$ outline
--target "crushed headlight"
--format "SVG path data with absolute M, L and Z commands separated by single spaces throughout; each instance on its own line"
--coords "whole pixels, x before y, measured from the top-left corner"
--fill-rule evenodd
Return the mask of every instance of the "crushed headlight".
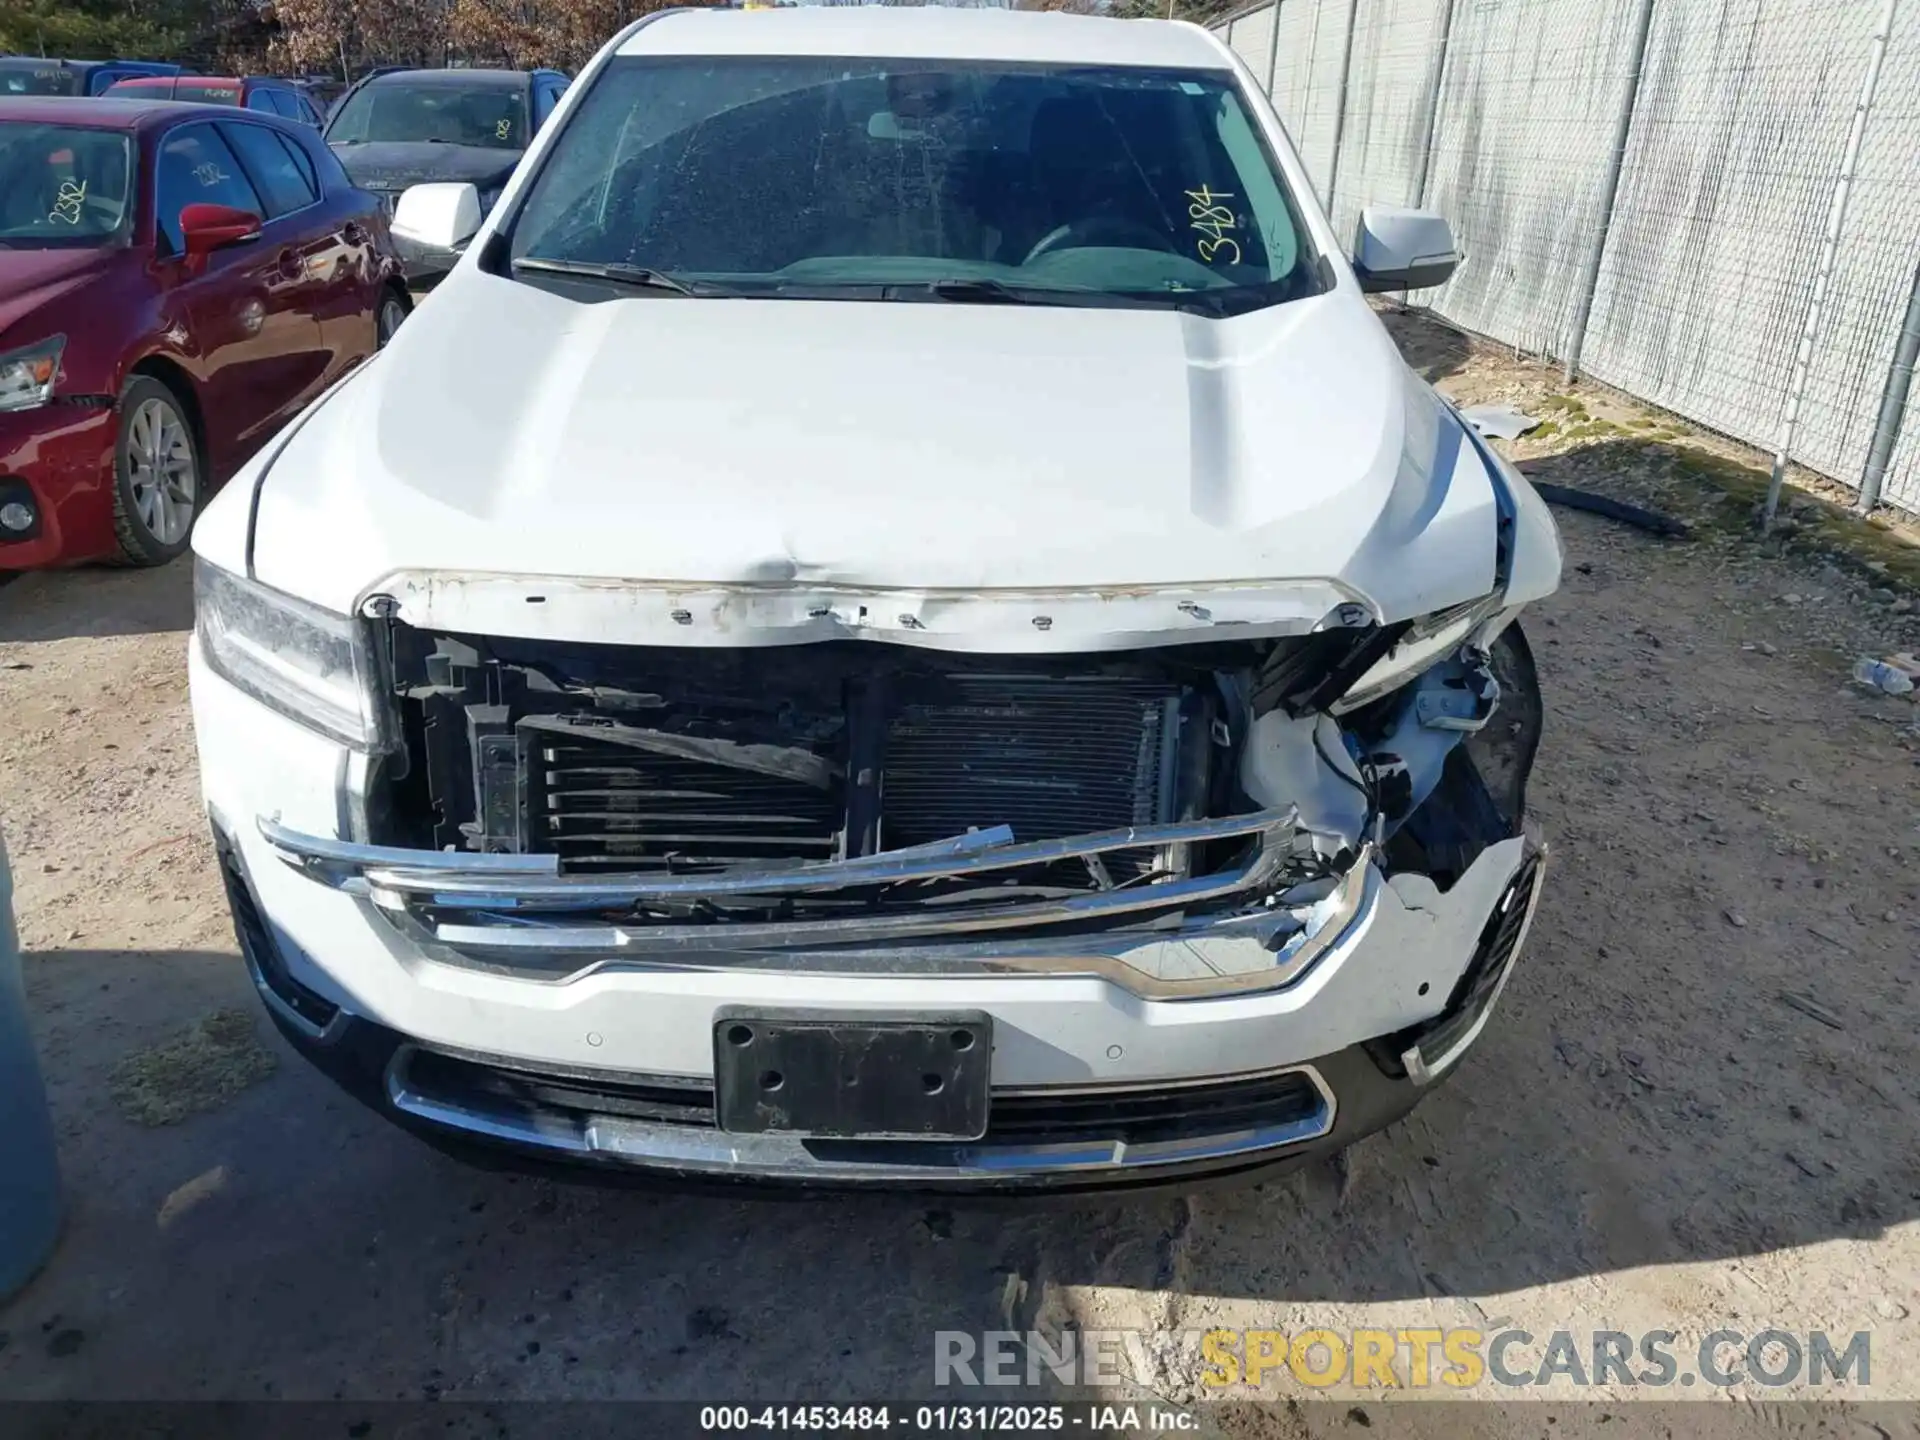
M 0 413 L 31 409 L 45 404 L 51 399 L 65 343 L 63 334 L 37 344 L 0 355 Z
M 1336 715 L 1350 712 L 1401 687 L 1459 648 L 1503 607 L 1503 593 L 1497 589 L 1486 596 L 1419 617 L 1397 641 L 1391 650 L 1356 680 L 1331 708 Z
M 207 665 L 224 679 L 267 706 L 315 730 L 358 749 L 376 749 L 384 736 L 381 713 L 375 702 L 373 652 L 365 631 L 354 619 L 324 611 L 195 558 L 196 633 Z

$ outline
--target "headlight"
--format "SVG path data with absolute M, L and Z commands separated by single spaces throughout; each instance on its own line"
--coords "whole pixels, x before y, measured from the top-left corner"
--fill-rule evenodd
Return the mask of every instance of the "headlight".
M 39 344 L 0 355 L 0 413 L 30 409 L 44 404 L 51 399 L 65 340 L 65 336 L 56 336 Z
M 1373 665 L 1329 708 L 1336 714 L 1345 714 L 1404 685 L 1456 650 L 1487 620 L 1503 608 L 1504 593 L 1497 589 L 1484 597 L 1419 617 L 1386 655 Z
M 377 705 L 373 657 L 366 630 L 352 618 L 332 614 L 237 576 L 196 557 L 195 566 L 196 631 L 207 665 L 229 682 L 271 708 L 330 737 L 360 749 L 375 749 L 382 737 L 381 711 Z

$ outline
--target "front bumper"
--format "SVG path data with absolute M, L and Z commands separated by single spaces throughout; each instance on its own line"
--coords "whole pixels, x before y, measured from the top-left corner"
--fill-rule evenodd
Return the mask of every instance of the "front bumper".
M 1150 1183 L 1264 1167 L 1347 1143 L 1403 1114 L 1473 1043 L 1518 955 L 1539 889 L 1539 848 L 1523 836 L 1491 845 L 1444 895 L 1422 876 L 1386 877 L 1374 862 L 1362 865 L 1356 903 L 1302 967 L 1271 964 L 1263 983 L 1249 980 L 1244 936 L 1156 938 L 1153 966 L 1095 966 L 1063 944 L 1057 957 L 1017 952 L 1015 965 L 857 967 L 819 957 L 579 954 L 550 974 L 423 936 L 377 892 L 356 893 L 289 861 L 289 835 L 350 837 L 360 763 L 345 750 L 269 712 L 206 671 L 196 650 L 190 658 L 201 768 L 243 945 L 274 1018 L 305 1053 L 369 1104 L 448 1148 L 488 1147 L 520 1163 L 561 1162 L 613 1173 L 648 1171 L 685 1179 L 946 1189 L 1065 1187 Z M 726 1005 L 847 1012 L 981 1010 L 994 1020 L 993 1115 L 986 1140 L 968 1145 L 818 1141 L 724 1134 L 712 1122 L 713 1020 Z M 1164 954 L 1179 952 L 1198 972 L 1193 989 L 1163 989 Z M 1179 1095 L 1204 1096 L 1175 1125 L 1164 1112 Z M 271 842 L 259 818 L 279 817 Z
M 114 549 L 111 502 L 115 421 L 111 404 L 54 403 L 18 413 L 0 414 L 0 503 L 17 497 L 21 487 L 29 494 L 39 522 L 24 538 L 10 538 L 0 530 L 0 570 L 17 570 L 80 562 L 109 555 Z

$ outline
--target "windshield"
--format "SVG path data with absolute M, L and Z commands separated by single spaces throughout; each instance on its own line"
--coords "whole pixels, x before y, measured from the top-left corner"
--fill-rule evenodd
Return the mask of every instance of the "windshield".
M 97 245 L 125 232 L 130 216 L 131 145 L 123 133 L 26 122 L 0 121 L 0 245 L 16 249 Z
M 28 59 L 0 59 L 0 95 L 77 96 L 84 93 L 85 72 L 80 69 L 65 67 L 56 62 Z
M 546 265 L 639 267 L 744 293 L 907 298 L 1053 298 L 1062 303 L 1161 303 L 1231 313 L 1318 291 L 1320 273 L 1278 172 L 1226 72 L 802 57 L 617 59 L 592 85 L 514 221 L 510 255 L 529 277 Z
M 526 99 L 520 88 L 497 84 L 474 84 L 379 82 L 361 88 L 343 103 L 325 134 L 330 144 L 427 142 L 500 149 L 521 149 L 526 145 Z

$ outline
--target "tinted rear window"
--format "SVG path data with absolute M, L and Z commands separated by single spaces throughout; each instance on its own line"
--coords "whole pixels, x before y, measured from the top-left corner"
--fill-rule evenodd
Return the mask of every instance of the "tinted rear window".
M 345 101 L 326 131 L 330 144 L 433 142 L 485 148 L 520 149 L 527 143 L 528 118 L 526 89 L 495 84 L 411 83 L 400 81 L 377 82 L 362 88 Z
M 0 59 L 0 95 L 65 96 L 84 94 L 84 74 L 80 71 L 43 61 L 27 59 Z

